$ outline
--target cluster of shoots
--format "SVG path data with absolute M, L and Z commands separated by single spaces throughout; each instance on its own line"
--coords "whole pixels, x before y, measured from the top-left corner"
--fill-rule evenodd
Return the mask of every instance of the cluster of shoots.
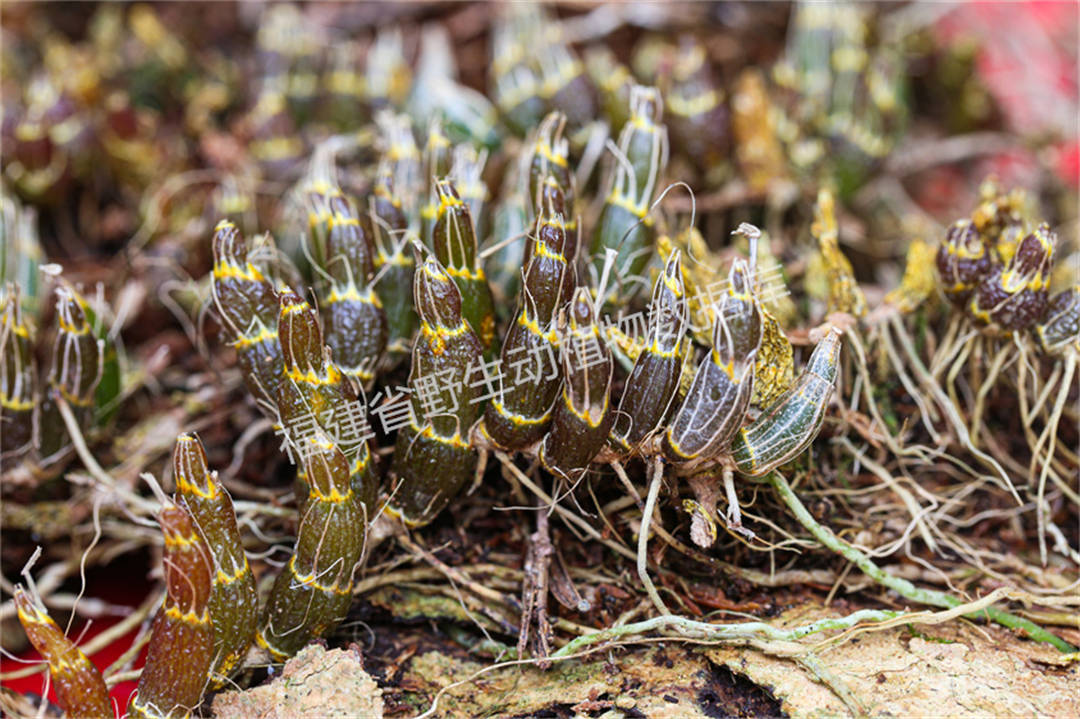
M 295 180 L 318 144 L 330 133 L 367 135 L 363 127 L 385 110 L 408 114 L 420 132 L 438 118 L 450 139 L 490 151 L 527 136 L 552 109 L 567 117 L 568 137 L 583 156 L 586 170 L 596 163 L 607 139 L 615 140 L 634 112 L 634 85 L 654 87 L 665 109 L 674 157 L 686 179 L 710 187 L 739 176 L 757 193 L 772 183 L 796 178 L 814 184 L 822 173 L 834 174 L 850 187 L 879 165 L 903 128 L 904 106 L 898 98 L 904 67 L 898 39 L 882 31 L 876 15 L 855 4 L 796 7 L 786 48 L 770 74 L 749 67 L 728 91 L 701 38 L 691 33 L 647 36 L 625 63 L 601 42 L 580 42 L 606 34 L 600 17 L 569 27 L 541 4 L 516 3 L 495 14 L 491 29 L 487 95 L 461 83 L 449 35 L 440 26 L 356 28 L 349 15 L 323 25 L 295 4 L 278 3 L 236 21 L 253 40 L 251 63 L 232 63 L 207 44 L 197 24 L 150 5 L 100 8 L 89 21 L 86 37 L 76 41 L 46 26 L 38 43 L 13 36 L 12 70 L 2 77 L 12 106 L 5 112 L 3 173 L 12 190 L 38 205 L 60 208 L 102 181 L 137 206 L 144 187 L 175 193 L 178 173 L 197 186 L 217 181 L 213 210 L 254 213 L 253 189 L 266 180 Z M 217 148 L 221 132 L 234 133 L 243 147 L 243 157 L 214 154 L 213 173 L 191 162 L 198 149 Z M 138 207 L 147 222 L 160 221 L 152 202 Z M 638 194 L 647 179 L 636 163 Z
M 160 496 L 158 520 L 164 534 L 167 596 L 151 630 L 149 655 L 129 711 L 141 716 L 168 716 L 195 708 L 204 691 L 227 682 L 253 645 L 280 662 L 342 622 L 353 601 L 353 576 L 365 557 L 367 536 L 376 521 L 416 528 L 432 522 L 481 472 L 490 451 L 509 464 L 514 454 L 536 458 L 554 482 L 571 487 L 595 464 L 609 464 L 625 477 L 621 463 L 641 457 L 657 468 L 649 498 L 654 504 L 664 463 L 703 486 L 722 481 L 732 497 L 734 474 L 758 478 L 802 452 L 821 426 L 835 379 L 841 333 L 829 329 L 794 386 L 751 415 L 755 365 L 763 327 L 753 260 L 735 260 L 712 308 L 708 345 L 697 351 L 687 331 L 688 300 L 679 249 L 664 260 L 638 324 L 605 321 L 604 309 L 615 302 L 627 307 L 637 293 L 632 282 L 595 287 L 588 277 L 635 278 L 654 255 L 654 228 L 644 222 L 666 157 L 666 137 L 655 90 L 639 88 L 609 184 L 613 189 L 593 236 L 606 261 L 598 265 L 583 250 L 563 115 L 554 112 L 541 123 L 520 162 L 522 191 L 509 200 L 525 202 L 526 230 L 511 241 L 524 244 L 515 310 L 500 324 L 478 244 L 475 219 L 452 174 L 433 179 L 433 219 L 424 238 L 423 205 L 399 200 L 391 178 L 405 175 L 393 150 L 401 135 L 382 138 L 389 150 L 376 162 L 372 195 L 354 197 L 335 184 L 334 169 L 315 163 L 297 190 L 309 209 L 305 247 L 317 303 L 284 282 L 295 270 L 272 272 L 229 219 L 213 230 L 211 292 L 225 339 L 233 349 L 252 400 L 267 415 L 297 467 L 296 492 L 299 521 L 296 543 L 261 609 L 228 493 L 208 468 L 200 442 L 191 434 L 178 437 L 174 457 L 175 498 Z M 387 281 L 410 283 L 412 300 L 392 314 L 381 291 Z M 385 436 L 397 432 L 392 455 L 383 467 L 375 467 L 376 421 Z M 405 388 L 387 384 L 398 362 L 393 347 L 411 347 Z M 713 523 L 717 506 L 704 500 L 696 510 L 705 524 Z M 646 228 L 632 248 L 616 239 L 636 227 Z M 632 364 L 624 380 L 616 368 L 615 351 Z M 424 169 L 438 172 L 438 152 L 430 151 Z M 411 261 L 391 268 L 385 258 L 395 253 Z M 81 334 L 61 312 L 62 331 Z M 413 217 L 395 215 L 409 205 L 420 208 Z M 740 528 L 737 504 L 726 521 Z M 739 231 L 756 240 L 758 230 L 746 225 Z M 654 597 L 651 579 L 643 569 L 641 579 Z
M 4 425 L 0 438 L 0 457 L 5 465 L 4 480 L 7 487 L 32 487 L 61 474 L 75 453 L 67 426 L 72 425 L 82 431 L 108 422 L 116 408 L 121 385 L 117 351 L 104 317 L 111 311 L 98 294 L 94 306 L 51 265 L 41 265 L 33 212 L 8 195 L 3 195 L 3 233 L 0 237 L 0 355 L 0 420 Z M 49 302 L 50 322 L 45 328 L 38 327 L 44 304 Z
M 1035 500 L 1044 562 L 1046 535 L 1059 538 L 1046 487 L 1069 500 L 1076 455 L 1061 453 L 1056 437 L 1080 352 L 1080 286 L 1050 295 L 1055 236 L 1047 225 L 1031 223 L 1022 197 L 988 186 L 974 215 L 951 226 L 938 247 L 913 240 L 902 285 L 871 309 L 842 246 L 836 208 L 850 179 L 885 157 L 903 114 L 891 99 L 897 59 L 884 50 L 867 53 L 867 16 L 853 8 L 802 7 L 771 85 L 750 70 L 735 82 L 731 108 L 701 42 L 691 37 L 642 43 L 628 68 L 601 47 L 579 48 L 541 8 L 513 6 L 492 27 L 491 99 L 459 83 L 448 37 L 441 28 L 425 29 L 415 69 L 406 60 L 400 31 L 380 29 L 369 45 L 332 42 L 293 5 L 268 7 L 256 34 L 256 66 L 239 124 L 248 164 L 210 195 L 205 212 L 214 222 L 197 243 L 213 259 L 206 300 L 221 333 L 210 360 L 223 377 L 238 368 L 247 396 L 295 469 L 292 496 L 273 503 L 296 528 L 287 559 L 272 578 L 244 552 L 254 544 L 195 433 L 181 433 L 174 446 L 171 497 L 149 478 L 156 502 L 125 489 L 136 514 L 154 514 L 162 533 L 165 598 L 151 624 L 147 659 L 127 712 L 140 717 L 184 717 L 254 663 L 285 661 L 313 641 L 332 637 L 355 603 L 356 579 L 376 542 L 390 538 L 414 548 L 410 533 L 455 514 L 454 506 L 483 481 L 504 492 L 490 461 L 541 498 L 522 605 L 517 651 L 543 661 L 553 654 L 547 595 L 547 513 L 582 483 L 598 480 L 626 493 L 640 512 L 635 559 L 639 586 L 660 616 L 672 615 L 651 578 L 648 542 L 663 531 L 662 494 L 667 487 L 687 522 L 693 553 L 716 552 L 722 537 L 767 551 L 744 514 L 746 490 L 768 483 L 806 532 L 912 602 L 955 608 L 959 599 L 899 581 L 810 516 L 781 473 L 821 478 L 811 446 L 823 428 L 845 449 L 852 428 L 883 452 L 882 474 L 913 456 L 928 461 L 959 445 L 1019 499 L 1017 484 Z M 36 253 L 9 251 L 32 242 L 32 218 L 5 194 L 0 309 L 0 391 L 5 488 L 59 477 L 75 453 L 109 491 L 122 491 L 90 455 L 86 440 L 107 424 L 120 392 L 114 338 L 71 282 L 54 280 L 55 330 L 40 334 Z M 754 194 L 781 180 L 835 175 L 818 194 L 812 234 L 822 293 L 795 307 L 778 255 L 793 256 L 751 223 L 738 224 L 730 248 L 709 247 L 690 219 L 662 207 L 684 176 L 710 185 L 737 171 Z M 63 707 L 73 716 L 110 716 L 103 675 L 52 622 L 26 571 L 29 590 L 15 589 L 18 617 L 49 668 Z M 980 436 L 981 418 L 1004 380 L 1019 388 L 1030 455 L 1027 482 Z M 81 154 L 26 131 L 5 171 L 17 193 L 40 201 L 65 185 L 42 174 Z M 948 301 L 946 335 L 924 359 L 905 324 L 939 297 Z M 286 180 L 278 236 L 260 230 L 251 187 L 264 180 Z M 916 401 L 930 448 L 890 421 L 885 376 Z M 140 9 L 140 37 L 158 40 L 160 60 L 175 70 L 175 37 Z M 996 609 L 990 618 L 1066 650 L 1067 644 L 1028 621 Z M 187 123 L 203 130 L 224 107 L 202 97 Z M 963 379 L 972 346 L 991 358 L 989 372 Z M 589 610 L 581 595 L 551 592 L 572 612 Z M 933 529 L 919 524 L 929 548 L 936 549 Z M 836 84 L 855 88 L 849 97 L 827 91 Z M 784 90 L 781 106 L 767 97 L 769 88 Z M 54 116 L 32 103 L 26 117 Z M 50 362 L 38 371 L 45 338 Z M 1026 361 L 1007 361 L 1016 346 Z

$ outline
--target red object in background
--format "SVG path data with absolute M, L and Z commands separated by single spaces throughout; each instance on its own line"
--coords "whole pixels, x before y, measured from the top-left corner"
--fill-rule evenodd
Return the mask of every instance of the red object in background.
M 1041 166 L 1036 156 L 1030 151 L 1023 149 L 1016 149 L 980 158 L 976 164 L 977 170 L 974 177 L 987 177 L 993 175 L 998 179 L 1003 187 L 1032 187 L 1037 184 Z
M 1075 2 L 1050 2 L 1046 0 L 1029 0 L 1017 2 L 978 1 L 959 4 L 936 23 L 935 32 L 943 42 L 952 43 L 962 39 L 973 39 L 978 43 L 977 72 L 1003 111 L 1012 129 L 1023 134 L 1055 133 L 1065 139 L 1075 141 L 1077 137 L 1077 118 L 1080 111 L 1080 92 L 1077 67 L 1078 25 L 1080 5 Z
M 1080 40 L 1080 3 L 1043 0 L 1022 0 L 1015 2 L 997 2 L 989 0 L 960 3 L 936 22 L 935 33 L 944 44 L 973 39 L 977 44 L 976 71 L 1002 111 L 1010 129 L 1023 135 L 1046 136 L 1060 140 L 1053 150 L 1053 169 L 1071 188 L 1080 188 L 1080 125 L 1080 74 L 1078 70 L 1078 47 Z M 1018 151 L 989 158 L 982 163 L 981 174 L 995 174 L 1008 186 L 1029 186 L 1038 168 L 1037 160 L 1028 153 Z
M 1060 144 L 1057 149 L 1057 173 L 1073 188 L 1080 189 L 1080 142 L 1075 141 Z
M 142 603 L 154 586 L 145 579 L 147 569 L 138 559 L 119 562 L 88 572 L 88 582 L 84 596 L 96 598 L 109 603 L 136 607 Z M 102 671 L 129 649 L 138 631 L 137 627 L 98 652 L 88 657 Z M 91 620 L 76 620 L 68 636 L 79 639 L 80 645 L 121 621 L 122 617 L 108 617 Z M 47 671 L 30 676 L 3 682 L 3 686 L 20 693 L 32 693 L 40 695 L 45 685 Z M 126 681 L 111 687 L 110 694 L 118 719 L 126 712 L 128 699 L 135 690 L 138 682 Z M 0 672 L 6 673 L 27 667 L 26 661 L 40 661 L 40 655 L 31 647 L 18 655 L 19 662 L 0 656 Z M 146 649 L 144 646 L 132 668 L 140 668 L 145 660 Z M 55 705 L 57 698 L 50 682 L 48 698 Z M 79 637 L 89 622 L 89 628 Z M 63 626 L 58 617 L 53 617 Z
M 980 43 L 976 70 L 1004 112 L 1012 129 L 1022 133 L 1056 132 L 1067 139 L 1057 145 L 1055 168 L 1061 178 L 1075 188 L 1080 188 L 1080 143 L 1077 139 L 1077 117 L 1080 112 L 1077 65 L 1077 30 L 1080 7 L 1077 3 L 1034 0 L 1001 3 L 990 0 L 977 0 L 959 5 L 936 23 L 937 36 L 945 43 L 973 37 Z M 145 577 L 145 567 L 139 566 L 135 572 L 130 563 L 110 565 L 92 573 L 85 595 L 136 608 L 151 589 L 150 583 L 131 579 Z M 963 186 L 961 173 L 952 168 L 936 168 L 925 175 L 918 197 L 921 204 L 939 217 L 957 213 L 951 206 L 959 203 L 953 188 Z M 1004 154 L 986 160 L 989 167 L 978 175 L 996 174 L 1008 186 L 1020 186 L 1027 183 L 1012 176 L 1032 171 L 1034 159 L 1022 152 Z M 129 648 L 137 633 L 135 629 L 89 657 L 102 671 Z M 118 717 L 122 716 L 138 683 L 130 681 L 118 684 L 109 691 Z M 40 694 L 45 685 L 45 672 L 2 684 L 16 692 Z M 83 643 L 118 623 L 119 617 L 94 619 L 79 642 Z M 27 665 L 0 656 L 0 672 L 7 673 Z M 41 656 L 31 648 L 19 655 L 21 661 L 38 661 Z M 88 622 L 80 621 L 72 629 L 72 636 L 78 637 Z M 144 648 L 135 662 L 135 668 L 143 666 L 146 652 Z M 50 684 L 48 699 L 54 703 L 58 700 Z
M 946 165 L 932 168 L 913 178 L 912 196 L 920 207 L 934 217 L 943 218 L 955 216 L 963 211 L 964 207 L 970 206 L 971 199 L 957 188 L 966 188 L 964 175 L 959 168 Z

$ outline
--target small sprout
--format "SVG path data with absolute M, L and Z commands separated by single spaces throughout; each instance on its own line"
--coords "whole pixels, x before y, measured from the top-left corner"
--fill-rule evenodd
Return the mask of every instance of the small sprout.
M 231 674 L 238 669 L 257 629 L 258 603 L 254 577 L 244 552 L 231 497 L 217 478 L 217 473 L 209 470 L 204 449 L 198 437 L 192 434 L 181 434 L 177 439 L 173 457 L 174 477 L 180 500 L 191 514 L 210 551 L 213 562 L 213 585 L 209 602 L 214 631 L 214 661 L 210 669 L 211 686 L 222 686 Z
M 468 440 L 469 429 L 479 416 L 479 399 L 484 387 L 482 346 L 476 334 L 462 316 L 460 291 L 449 274 L 435 257 L 429 257 L 415 274 L 415 302 L 420 318 L 420 331 L 413 348 L 409 379 L 408 420 L 399 430 L 391 470 L 396 482 L 387 511 L 412 527 L 429 523 L 457 494 L 474 473 L 477 457 Z
M 432 238 L 434 253 L 456 284 L 461 294 L 462 314 L 480 340 L 485 351 L 491 347 L 495 338 L 495 320 L 493 296 L 478 255 L 477 241 L 474 220 L 468 204 L 461 200 L 453 183 L 448 178 L 436 182 L 435 190 L 438 200 Z
M 556 208 L 562 197 L 557 187 L 555 193 L 545 196 L 546 201 L 537 218 L 527 257 L 516 318 L 505 335 L 501 351 L 501 368 L 508 375 L 499 382 L 498 391 L 486 409 L 482 431 L 495 445 L 507 449 L 520 449 L 541 440 L 549 427 L 561 379 L 557 358 L 559 340 L 556 330 L 557 311 L 569 298 L 567 292 L 573 285 L 573 267 L 567 260 L 569 241 L 561 212 Z
M 952 303 L 961 307 L 965 305 L 978 284 L 991 270 L 992 260 L 990 248 L 973 223 L 967 220 L 960 220 L 953 224 L 948 230 L 944 241 L 937 251 L 936 263 L 942 284 L 942 290 Z
M 114 716 L 107 688 L 99 670 L 71 640 L 67 638 L 49 615 L 44 605 L 34 592 L 32 584 L 29 594 L 21 585 L 16 584 L 14 591 L 14 602 L 18 618 L 31 643 L 47 662 L 52 680 L 61 707 L 70 717 L 85 717 L 95 719 L 110 719 Z
M 1041 347 L 1049 354 L 1058 354 L 1066 352 L 1071 345 L 1076 350 L 1080 350 L 1080 286 L 1073 286 L 1059 293 L 1049 300 L 1043 321 L 1036 325 L 1034 331 Z
M 163 565 L 166 585 L 166 597 L 151 626 L 147 657 L 136 691 L 129 700 L 128 715 L 136 719 L 180 719 L 188 717 L 201 701 L 214 660 L 214 633 L 209 607 L 212 588 L 213 562 L 211 552 L 188 510 L 164 497 L 164 505 L 157 517 L 164 537 Z
M 224 325 L 226 336 L 236 349 L 245 384 L 261 409 L 272 416 L 282 375 L 282 364 L 278 339 L 278 298 L 272 284 L 252 261 L 245 241 L 236 225 L 227 220 L 221 220 L 215 229 L 212 241 L 214 264 L 211 276 L 211 290 L 214 303 Z
M 579 287 L 567 307 L 560 312 L 561 364 L 564 380 L 560 398 L 555 407 L 551 428 L 539 449 L 539 460 L 548 471 L 572 483 L 578 480 L 604 446 L 615 418 L 610 396 L 614 363 L 596 320 L 589 291 Z
M 1027 329 L 1031 327 L 1042 317 L 1047 305 L 1049 280 L 1056 236 L 1045 223 L 1021 241 L 1012 257 L 1006 264 L 994 267 L 979 283 L 970 301 L 968 309 L 971 316 L 981 323 L 994 323 L 1008 331 Z
M 304 505 L 294 553 L 276 580 L 266 606 L 264 622 L 256 637 L 257 642 L 278 662 L 291 657 L 313 639 L 326 636 L 344 619 L 352 600 L 353 573 L 363 554 L 367 520 L 367 512 L 360 497 L 352 488 L 348 461 L 336 444 L 319 430 L 300 447 L 309 486 L 309 495 Z
M 631 117 L 620 134 L 617 154 L 612 163 L 609 176 L 604 183 L 608 194 L 594 233 L 590 250 L 595 272 L 600 273 L 606 248 L 617 252 L 616 276 L 625 281 L 640 274 L 653 254 L 655 241 L 654 223 L 649 215 L 650 207 L 656 195 L 659 179 L 666 167 L 668 156 L 667 130 L 661 122 L 663 106 L 659 91 L 652 87 L 636 86 L 630 91 Z
M 643 348 L 634 365 L 623 392 L 611 437 L 617 447 L 626 452 L 633 451 L 664 426 L 664 421 L 676 402 L 683 361 L 682 346 L 685 341 L 686 307 L 684 288 L 680 266 L 681 254 L 675 250 L 668 259 L 664 271 L 656 281 L 649 309 L 648 330 Z

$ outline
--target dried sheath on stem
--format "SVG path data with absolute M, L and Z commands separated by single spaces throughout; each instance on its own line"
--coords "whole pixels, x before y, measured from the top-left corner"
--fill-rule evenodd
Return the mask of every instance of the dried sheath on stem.
M 667 458 L 676 464 L 691 465 L 712 459 L 727 450 L 746 413 L 753 389 L 755 357 L 761 342 L 761 316 L 753 291 L 749 267 L 743 260 L 736 260 L 730 271 L 727 291 L 717 308 L 711 351 L 701 360 L 686 396 L 674 414 L 663 438 L 663 451 Z
M 49 390 L 42 405 L 39 450 L 41 466 L 47 466 L 61 458 L 70 448 L 70 440 L 52 393 L 57 392 L 71 406 L 81 428 L 89 427 L 93 419 L 95 392 L 103 374 L 104 343 L 96 338 L 87 319 L 86 301 L 69 285 L 65 283 L 56 289 L 57 332 L 52 354 L 52 364 L 48 380 Z
M 6 292 L 0 305 L 0 426 L 4 427 L 0 435 L 0 457 L 6 459 L 19 457 L 26 453 L 32 446 L 37 411 L 35 397 L 36 377 L 32 339 L 33 333 L 31 324 L 23 317 L 19 302 L 20 297 L 17 286 L 10 292 Z

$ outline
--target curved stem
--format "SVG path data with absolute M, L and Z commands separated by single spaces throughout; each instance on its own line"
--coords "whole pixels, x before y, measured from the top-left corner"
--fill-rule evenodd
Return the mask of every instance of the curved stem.
M 727 624 L 714 624 L 702 622 L 671 614 L 655 617 L 635 623 L 616 626 L 579 637 L 569 642 L 551 656 L 552 660 L 578 653 L 589 646 L 630 636 L 635 636 L 652 632 L 662 632 L 688 639 L 711 641 L 749 641 L 758 640 L 795 641 L 809 635 L 829 630 L 847 629 L 864 622 L 873 623 L 883 622 L 904 616 L 903 612 L 887 610 L 859 610 L 847 616 L 823 619 L 804 625 L 788 629 L 778 628 L 764 622 L 747 622 Z
M 647 593 L 657 610 L 663 615 L 671 615 L 669 611 L 656 589 L 648 573 L 647 562 L 647 549 L 650 524 L 662 483 L 663 471 L 662 460 L 657 456 L 651 465 L 651 480 L 646 500 L 639 532 L 637 551 L 637 571 Z
M 964 603 L 961 599 L 941 591 L 919 588 L 909 581 L 891 575 L 880 568 L 866 555 L 838 537 L 829 529 L 819 524 L 801 502 L 784 477 L 774 471 L 768 475 L 768 480 L 797 519 L 819 542 L 854 564 L 873 580 L 910 600 L 923 604 L 948 608 L 956 607 Z M 976 617 L 983 614 L 993 621 L 1003 626 L 1021 631 L 1033 640 L 1048 643 L 1063 652 L 1075 652 L 1077 648 L 1032 622 L 995 607 L 989 606 L 979 612 L 969 616 Z

